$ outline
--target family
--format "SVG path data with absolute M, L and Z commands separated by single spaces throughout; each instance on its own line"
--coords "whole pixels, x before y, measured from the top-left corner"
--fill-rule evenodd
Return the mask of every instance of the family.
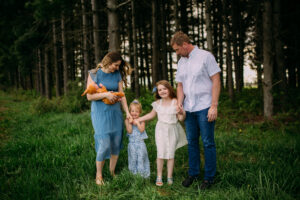
M 205 160 L 203 181 L 201 182 L 200 189 L 208 189 L 213 183 L 216 172 L 216 148 L 214 138 L 214 131 L 215 121 L 217 117 L 217 110 L 220 91 L 220 69 L 214 57 L 210 52 L 200 49 L 192 44 L 187 34 L 180 31 L 175 33 L 170 42 L 171 46 L 177 55 L 181 57 L 178 63 L 176 78 L 177 86 L 177 94 L 168 81 L 162 80 L 156 83 L 155 94 L 156 101 L 152 103 L 153 110 L 144 116 L 139 116 L 142 112 L 142 105 L 138 100 L 134 100 L 128 107 L 126 97 L 119 97 L 110 92 L 87 94 L 87 98 L 91 103 L 91 117 L 95 135 L 94 133 L 96 156 L 96 185 L 104 185 L 103 168 L 106 159 L 110 159 L 109 166 L 111 175 L 115 177 L 115 169 L 122 144 L 123 122 L 123 118 L 121 106 L 126 114 L 125 125 L 129 139 L 128 148 L 128 168 L 134 174 L 139 174 L 147 179 L 150 175 L 150 165 L 146 146 L 143 140 L 148 137 L 146 131 L 145 122 L 154 118 L 157 116 L 158 119 L 155 130 L 155 140 L 157 152 L 157 175 L 155 184 L 160 187 L 164 184 L 162 172 L 163 172 L 164 160 L 167 160 L 167 177 L 166 182 L 169 186 L 173 184 L 173 174 L 175 150 L 187 144 L 188 146 L 189 168 L 187 178 L 181 183 L 185 187 L 189 187 L 194 181 L 199 180 L 200 168 L 200 161 L 199 138 L 201 136 L 204 149 L 204 160 Z M 87 85 L 95 83 L 104 85 L 108 91 L 123 92 L 123 84 L 127 85 L 126 78 L 129 67 L 118 52 L 110 52 L 104 56 L 102 60 L 95 69 L 91 70 L 88 77 Z M 186 133 L 180 124 L 178 120 L 185 122 Z M 106 99 L 115 104 L 106 104 L 101 100 Z

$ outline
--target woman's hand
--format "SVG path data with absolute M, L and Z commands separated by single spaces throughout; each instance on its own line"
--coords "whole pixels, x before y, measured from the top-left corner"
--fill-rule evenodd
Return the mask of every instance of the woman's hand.
M 128 112 L 126 112 L 126 119 L 128 119 L 131 124 L 133 121 L 133 119 L 130 113 Z
M 115 103 L 117 100 L 118 102 L 119 97 L 118 96 L 113 94 L 114 93 L 108 92 L 106 93 L 106 97 L 110 102 Z

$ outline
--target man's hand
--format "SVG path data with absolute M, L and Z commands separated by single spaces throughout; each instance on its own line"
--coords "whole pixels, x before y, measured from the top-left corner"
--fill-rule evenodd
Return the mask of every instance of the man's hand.
M 211 122 L 217 119 L 217 114 L 218 110 L 217 112 L 217 106 L 211 106 L 208 111 L 208 116 L 207 114 L 208 122 Z

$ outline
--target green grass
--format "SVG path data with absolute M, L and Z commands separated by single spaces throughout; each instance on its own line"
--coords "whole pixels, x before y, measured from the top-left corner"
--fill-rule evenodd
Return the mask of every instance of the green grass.
M 250 113 L 238 108 L 230 107 L 227 101 L 219 108 L 220 116 L 217 122 L 215 135 L 216 139 L 218 171 L 215 185 L 209 190 L 200 192 L 198 183 L 194 183 L 190 188 L 181 187 L 181 182 L 187 174 L 188 164 L 187 146 L 183 147 L 176 152 L 174 175 L 174 186 L 165 185 L 160 188 L 155 186 L 156 170 L 155 162 L 156 154 L 154 135 L 155 121 L 148 123 L 146 129 L 149 137 L 146 141 L 151 167 L 151 176 L 149 180 L 130 174 L 127 165 L 127 139 L 124 135 L 124 147 L 121 152 L 116 171 L 117 176 L 114 180 L 110 177 L 107 162 L 104 168 L 105 186 L 100 187 L 95 184 L 95 156 L 93 134 L 89 111 L 75 114 L 69 113 L 55 113 L 31 114 L 31 99 L 25 96 L 0 93 L 0 191 L 0 199 L 155 199 L 279 199 L 300 199 L 300 174 L 299 119 L 290 114 L 278 114 L 273 122 L 264 122 L 257 112 Z

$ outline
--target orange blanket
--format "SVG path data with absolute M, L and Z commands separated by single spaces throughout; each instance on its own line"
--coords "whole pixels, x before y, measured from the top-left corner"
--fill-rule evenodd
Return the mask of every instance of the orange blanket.
M 95 83 L 91 83 L 93 84 L 89 84 L 87 88 L 83 93 L 81 96 L 83 96 L 87 94 L 87 93 L 90 94 L 99 93 L 108 92 L 105 86 L 101 84 L 99 84 L 99 86 Z M 111 92 L 115 95 L 119 97 L 123 97 L 126 95 L 122 92 Z M 106 104 L 115 104 L 113 103 L 108 99 L 106 98 L 103 98 L 102 101 Z

